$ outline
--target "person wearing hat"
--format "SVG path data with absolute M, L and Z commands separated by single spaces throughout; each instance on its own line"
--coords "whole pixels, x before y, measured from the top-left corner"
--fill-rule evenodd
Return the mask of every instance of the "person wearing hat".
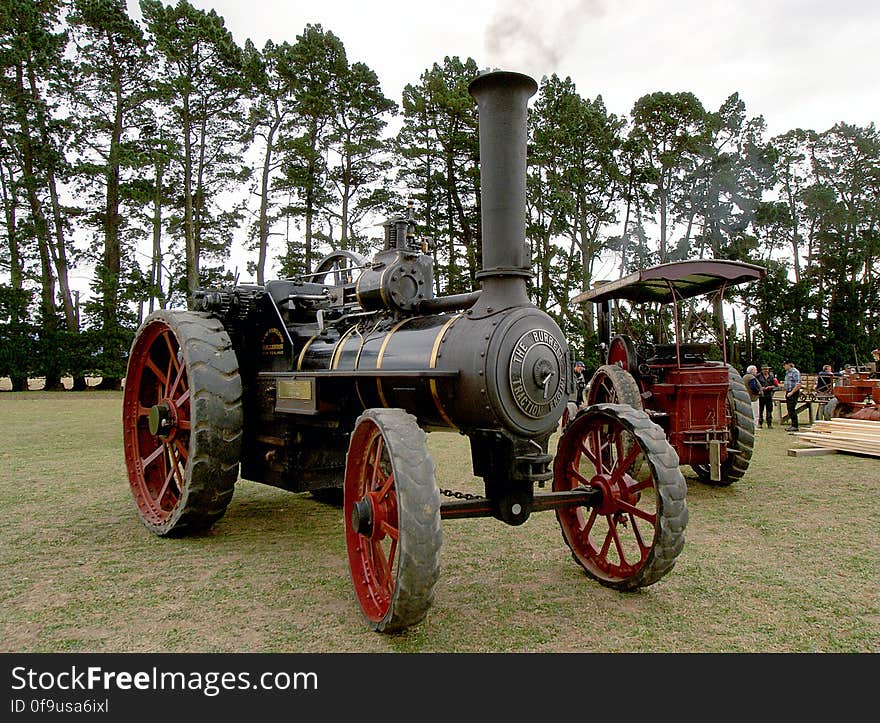
M 587 384 L 587 380 L 585 374 L 585 366 L 583 361 L 577 360 L 574 366 L 574 373 L 577 393 L 576 396 L 576 403 L 579 409 L 581 407 L 584 401 L 584 394 Z
M 759 399 L 759 406 L 758 427 L 762 426 L 766 416 L 766 424 L 768 429 L 772 428 L 773 393 L 780 387 L 779 382 L 769 365 L 764 364 L 756 379 L 761 389 L 761 393 Z

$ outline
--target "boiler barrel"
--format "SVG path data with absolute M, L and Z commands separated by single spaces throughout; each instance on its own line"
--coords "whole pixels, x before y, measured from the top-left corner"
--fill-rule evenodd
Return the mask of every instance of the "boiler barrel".
M 299 354 L 297 369 L 303 371 L 354 372 L 349 381 L 362 407 L 398 407 L 413 413 L 424 428 L 469 430 L 501 427 L 520 437 L 532 437 L 553 431 L 567 399 L 570 374 L 567 349 L 558 327 L 547 315 L 533 307 L 520 307 L 487 317 L 473 319 L 466 313 L 412 317 L 367 328 L 353 327 L 335 341 L 314 337 Z

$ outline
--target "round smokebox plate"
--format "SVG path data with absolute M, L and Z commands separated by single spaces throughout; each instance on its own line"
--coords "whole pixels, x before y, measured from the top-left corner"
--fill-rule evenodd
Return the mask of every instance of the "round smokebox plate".
M 560 403 L 565 391 L 564 366 L 564 350 L 554 335 L 543 329 L 533 329 L 523 333 L 516 343 L 510 360 L 509 373 L 510 387 L 514 401 L 522 413 L 533 419 L 543 418 Z

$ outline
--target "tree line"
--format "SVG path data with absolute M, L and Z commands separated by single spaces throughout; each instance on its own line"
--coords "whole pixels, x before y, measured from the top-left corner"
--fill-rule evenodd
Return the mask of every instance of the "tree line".
M 59 388 L 61 376 L 69 374 L 81 389 L 88 374 L 102 376 L 104 386 L 119 386 L 134 331 L 153 309 L 185 305 L 195 287 L 235 281 L 226 268 L 234 235 L 244 229 L 250 254 L 246 271 L 262 285 L 273 268 L 283 277 L 308 272 L 331 247 L 369 254 L 379 249 L 374 219 L 399 212 L 412 199 L 420 234 L 432 240 L 437 295 L 473 290 L 480 265 L 479 157 L 476 107 L 466 87 L 480 69 L 473 58 L 445 57 L 405 87 L 399 103 L 384 96 L 377 75 L 367 64 L 350 59 L 340 38 L 318 24 L 308 25 L 293 40 L 238 46 L 220 16 L 180 1 L 140 0 L 141 21 L 128 16 L 125 0 L 0 0 L 0 171 L 4 252 L 0 258 L 0 374 L 24 390 L 28 376 L 45 376 L 47 388 Z M 856 361 L 880 344 L 880 240 L 880 139 L 875 128 L 839 123 L 823 132 L 796 129 L 768 139 L 763 117 L 751 117 L 735 92 L 716 110 L 706 108 L 694 94 L 657 92 L 638 99 L 627 116 L 610 113 L 600 96 L 583 97 L 569 77 L 544 77 L 530 109 L 527 190 L 527 236 L 535 269 L 530 291 L 536 304 L 556 318 L 579 357 L 598 364 L 592 309 L 571 305 L 570 297 L 595 283 L 600 261 L 612 259 L 617 273 L 686 258 L 738 259 L 766 266 L 767 278 L 731 294 L 743 311 L 727 330 L 735 361 L 780 363 L 789 356 L 804 370 Z M 648 334 L 659 318 L 656 309 L 619 309 L 619 325 L 636 336 Z M 686 335 L 697 335 L 719 317 L 719 309 L 687 305 L 683 320 Z M 81 304 L 70 280 L 79 270 L 88 269 L 91 293 Z M 397 115 L 400 131 L 388 133 L 388 122 Z

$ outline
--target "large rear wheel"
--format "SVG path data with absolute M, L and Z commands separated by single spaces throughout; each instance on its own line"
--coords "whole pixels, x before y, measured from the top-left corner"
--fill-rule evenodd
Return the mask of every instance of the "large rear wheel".
M 241 384 L 236 357 L 222 323 L 208 315 L 191 312 L 161 310 L 150 315 L 137 333 L 130 352 L 123 401 L 123 439 L 129 482 L 138 514 L 146 527 L 159 536 L 178 535 L 207 528 L 223 515 L 232 496 L 238 472 L 242 430 Z
M 590 407 L 573 421 L 559 442 L 554 467 L 553 491 L 566 491 L 586 487 L 599 488 L 602 501 L 594 508 L 572 507 L 557 510 L 557 517 L 565 540 L 575 560 L 590 576 L 606 586 L 622 590 L 630 590 L 655 583 L 672 569 L 684 543 L 684 532 L 687 522 L 686 485 L 679 469 L 678 455 L 668 442 L 662 429 L 643 412 L 625 405 L 603 404 Z M 645 460 L 636 476 L 634 467 L 640 458 Z M 642 478 L 642 467 L 650 472 Z
M 344 509 L 346 540 L 351 576 L 358 601 L 371 629 L 388 633 L 404 629 L 421 621 L 433 602 L 434 588 L 439 577 L 441 537 L 439 491 L 435 483 L 434 466 L 427 447 L 427 438 L 413 416 L 399 409 L 368 409 L 358 419 L 352 434 L 347 458 L 344 486 Z
M 707 484 L 718 486 L 727 486 L 742 478 L 748 469 L 754 448 L 755 430 L 754 419 L 750 398 L 742 378 L 735 368 L 728 365 L 729 390 L 727 396 L 727 410 L 730 417 L 728 453 L 726 459 L 721 463 L 720 480 L 712 480 L 710 465 L 690 465 L 700 480 Z

